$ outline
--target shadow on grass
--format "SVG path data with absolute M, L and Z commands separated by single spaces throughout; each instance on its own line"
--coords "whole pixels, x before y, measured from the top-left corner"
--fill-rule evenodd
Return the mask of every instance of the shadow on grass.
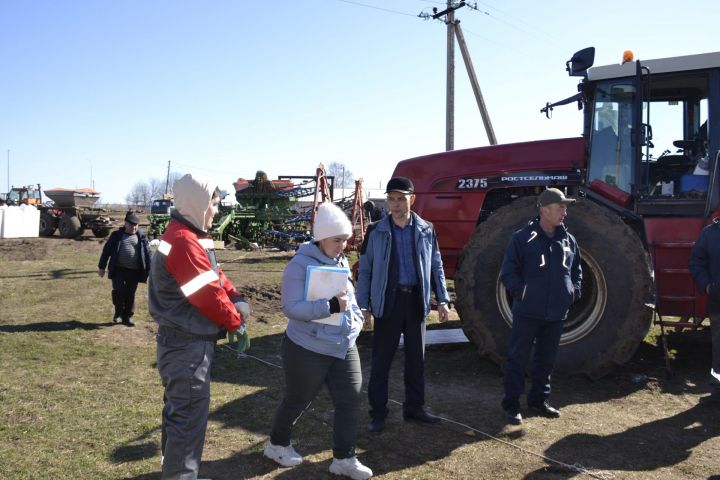
M 670 417 L 660 419 L 630 428 L 622 432 L 608 435 L 599 435 L 584 433 L 568 435 L 554 443 L 545 451 L 545 455 L 555 459 L 564 459 L 571 464 L 578 462 L 586 468 L 619 471 L 644 471 L 651 472 L 660 468 L 672 466 L 682 462 L 689 458 L 693 449 L 705 441 L 720 435 L 720 409 L 700 405 L 696 405 L 688 409 Z M 582 473 L 576 472 L 565 472 L 560 478 L 571 478 Z M 526 475 L 525 479 L 537 478 L 542 469 Z
M 110 327 L 114 325 L 112 322 L 104 323 L 85 323 L 73 320 L 68 322 L 40 322 L 28 324 L 16 325 L 0 325 L 0 332 L 9 333 L 42 332 L 52 332 L 76 330 L 96 330 L 102 328 Z
M 52 270 L 46 273 L 40 273 L 17 275 L 0 275 L 0 279 L 19 279 L 38 278 L 44 280 L 73 279 L 85 278 L 91 274 L 97 274 L 97 270 L 80 270 L 64 268 L 60 269 Z

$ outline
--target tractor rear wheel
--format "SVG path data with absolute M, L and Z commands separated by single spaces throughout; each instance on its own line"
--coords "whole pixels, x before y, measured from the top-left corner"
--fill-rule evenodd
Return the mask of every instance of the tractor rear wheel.
M 45 237 L 52 236 L 58 226 L 58 218 L 54 216 L 50 213 L 45 211 L 40 214 L 39 227 L 39 235 Z
M 63 214 L 59 222 L 59 231 L 62 237 L 67 238 L 75 238 L 82 235 L 83 231 L 80 220 L 77 216 L 73 215 Z
M 592 377 L 599 377 L 609 372 L 613 367 L 630 359 L 645 336 L 651 323 L 652 309 L 646 305 L 652 294 L 652 286 L 648 256 L 636 234 L 616 215 L 588 200 L 582 200 L 569 207 L 565 222 L 569 232 L 575 236 L 580 247 L 583 278 L 581 299 L 572 306 L 565 321 L 555 370 L 562 373 L 575 374 L 586 374 Z M 521 228 L 536 215 L 535 198 L 521 198 L 501 208 L 476 229 L 461 255 L 455 277 L 458 310 L 465 333 L 476 345 L 480 353 L 500 363 L 504 360 L 512 324 L 512 299 L 500 281 L 499 274 L 504 254 L 512 233 Z

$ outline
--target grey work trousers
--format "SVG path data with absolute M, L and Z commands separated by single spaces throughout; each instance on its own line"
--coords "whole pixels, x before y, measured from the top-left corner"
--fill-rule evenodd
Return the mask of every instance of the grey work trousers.
M 204 444 L 210 401 L 210 371 L 214 356 L 215 342 L 211 341 L 178 339 L 157 335 L 157 364 L 164 388 L 164 405 L 162 419 L 162 453 L 164 457 L 162 471 L 162 480 L 193 480 L 197 479 Z
M 360 358 L 356 346 L 350 347 L 344 359 L 316 353 L 297 345 L 286 336 L 282 340 L 281 352 L 283 360 L 286 388 L 285 396 L 274 415 L 270 440 L 274 445 L 289 446 L 292 429 L 317 394 L 323 384 L 327 385 L 335 409 L 334 416 L 333 457 L 339 459 L 354 457 L 358 428 L 362 378 Z

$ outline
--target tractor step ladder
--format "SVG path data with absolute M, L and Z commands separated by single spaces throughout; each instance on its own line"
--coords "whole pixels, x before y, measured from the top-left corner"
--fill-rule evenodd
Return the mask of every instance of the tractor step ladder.
M 688 265 L 694 242 L 659 242 L 653 243 L 651 247 L 656 289 L 656 298 L 653 322 L 661 327 L 661 340 L 666 366 L 670 368 L 670 356 L 665 331 L 666 327 L 679 331 L 687 328 L 696 329 L 700 323 L 692 320 L 697 320 L 695 286 Z M 671 320 L 666 317 L 679 317 L 681 320 Z

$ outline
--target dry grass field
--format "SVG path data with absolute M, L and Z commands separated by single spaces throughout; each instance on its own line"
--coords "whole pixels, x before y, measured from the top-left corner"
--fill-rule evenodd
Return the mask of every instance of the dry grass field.
M 667 371 L 653 331 L 631 362 L 599 381 L 575 377 L 554 379 L 553 404 L 563 409 L 561 419 L 528 418 L 521 427 L 507 427 L 499 405 L 502 393 L 501 368 L 477 356 L 471 344 L 431 345 L 427 352 L 427 408 L 447 420 L 430 427 L 402 421 L 400 404 L 393 403 L 385 432 L 378 436 L 367 433 L 364 419 L 359 440 L 359 455 L 379 479 L 566 479 L 570 478 L 633 479 L 720 479 L 720 410 L 698 405 L 698 398 L 706 394 L 710 354 L 709 336 L 702 332 L 670 336 L 674 356 L 671 375 Z M 54 238 L 0 240 L 0 479 L 159 479 L 159 428 L 163 393 L 155 366 L 154 324 L 147 314 L 145 289 L 139 288 L 135 329 L 111 323 L 110 281 L 97 277 L 96 266 L 103 242 L 98 239 L 67 240 Z M 241 358 L 222 341 L 213 370 L 212 403 L 201 476 L 216 479 L 332 479 L 327 470 L 331 460 L 332 410 L 328 396 L 323 392 L 297 424 L 294 443 L 307 462 L 293 469 L 281 469 L 261 456 L 274 410 L 284 393 L 278 346 L 286 323 L 279 309 L 279 280 L 291 253 L 225 250 L 218 254 L 225 272 L 254 305 L 255 313 L 250 324 L 252 358 Z M 402 402 L 402 351 L 398 352 L 391 378 L 391 398 Z M 369 373 L 370 333 L 365 331 L 359 341 L 366 382 Z

